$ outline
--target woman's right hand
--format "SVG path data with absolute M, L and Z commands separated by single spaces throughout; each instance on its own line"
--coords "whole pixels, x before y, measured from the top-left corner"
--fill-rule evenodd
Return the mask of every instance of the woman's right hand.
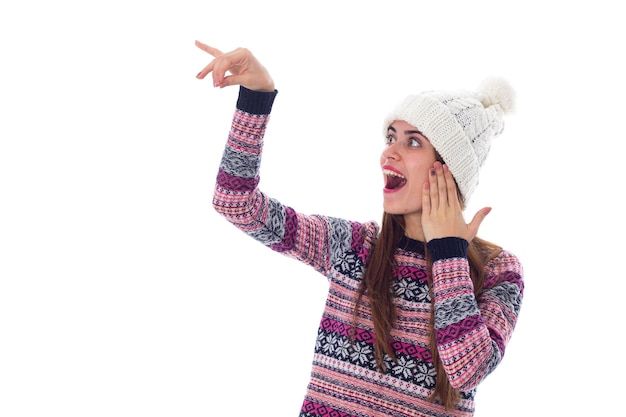
M 275 89 L 274 83 L 268 71 L 253 55 L 250 51 L 244 48 L 238 48 L 228 53 L 224 53 L 217 49 L 197 41 L 195 41 L 196 46 L 213 56 L 214 58 L 204 69 L 197 74 L 197 79 L 203 79 L 211 72 L 214 86 L 222 88 L 227 86 L 236 85 L 240 85 L 248 89 L 255 91 L 273 92 Z M 228 71 L 231 75 L 226 75 Z

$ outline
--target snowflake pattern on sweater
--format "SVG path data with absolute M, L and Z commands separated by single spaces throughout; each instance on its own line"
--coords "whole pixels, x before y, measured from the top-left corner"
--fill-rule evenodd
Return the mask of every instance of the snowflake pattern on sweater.
M 300 413 L 300 417 L 337 416 L 371 417 L 376 416 L 444 416 L 467 417 L 473 415 L 476 387 L 500 362 L 519 315 L 523 293 L 522 266 L 513 254 L 503 251 L 487 265 L 484 288 L 477 300 L 474 295 L 467 258 L 467 241 L 454 238 L 437 239 L 427 243 L 433 262 L 433 301 L 429 291 L 427 269 L 423 243 L 404 237 L 396 251 L 393 290 L 398 317 L 390 341 L 397 360 L 386 357 L 387 372 L 377 371 L 374 355 L 374 333 L 367 295 L 358 306 L 358 322 L 353 322 L 356 292 L 363 277 L 369 253 L 380 229 L 375 222 L 362 223 L 320 215 L 306 216 L 267 196 L 258 189 L 261 154 L 265 131 L 276 93 L 253 92 L 241 87 L 236 109 L 217 178 L 213 202 L 214 208 L 238 228 L 273 250 L 306 263 L 329 279 L 329 289 L 315 345 L 310 380 Z M 442 405 L 428 400 L 435 386 L 436 372 L 431 356 L 429 330 L 433 307 L 435 320 L 436 341 L 442 362 L 452 385 L 461 391 L 461 398 L 455 409 L 446 411 Z

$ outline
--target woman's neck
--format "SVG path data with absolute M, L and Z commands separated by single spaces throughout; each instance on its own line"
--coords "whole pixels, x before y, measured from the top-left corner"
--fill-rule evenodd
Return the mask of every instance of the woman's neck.
M 408 215 L 404 215 L 405 231 L 405 235 L 411 239 L 418 240 L 424 242 L 425 238 L 423 229 L 421 221 L 421 212 Z

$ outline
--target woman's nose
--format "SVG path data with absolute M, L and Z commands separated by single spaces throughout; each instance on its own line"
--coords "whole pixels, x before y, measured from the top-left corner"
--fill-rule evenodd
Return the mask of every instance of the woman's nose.
M 399 155 L 397 145 L 398 147 L 398 142 L 396 142 L 386 146 L 382 153 L 383 160 L 384 159 L 395 159 L 397 160 Z

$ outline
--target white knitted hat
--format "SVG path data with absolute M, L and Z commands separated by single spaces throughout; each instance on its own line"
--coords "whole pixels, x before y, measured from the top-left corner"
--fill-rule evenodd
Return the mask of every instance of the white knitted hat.
M 431 143 L 449 168 L 458 185 L 465 205 L 478 184 L 479 170 L 483 165 L 490 148 L 492 138 L 500 134 L 504 127 L 503 115 L 514 112 L 515 92 L 507 81 L 501 78 L 487 78 L 480 86 L 476 92 L 462 91 L 431 91 L 407 97 L 385 118 L 384 135 L 387 135 L 388 127 L 396 120 L 402 120 L 416 127 Z

